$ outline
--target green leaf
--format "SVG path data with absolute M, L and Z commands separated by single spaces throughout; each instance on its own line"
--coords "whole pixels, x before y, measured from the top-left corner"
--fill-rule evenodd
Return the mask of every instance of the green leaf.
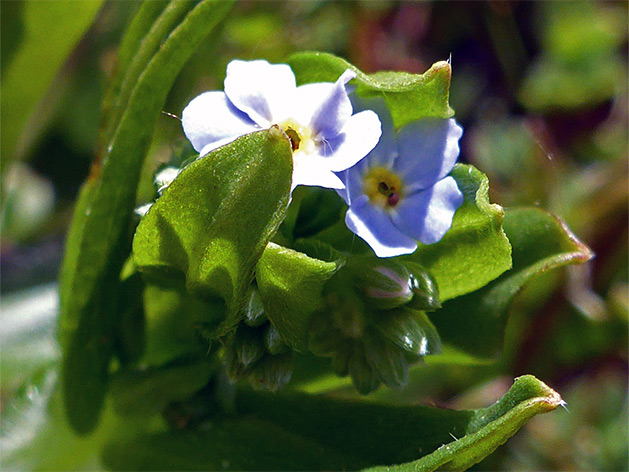
M 239 391 L 236 398 L 237 415 L 229 417 L 215 417 L 196 428 L 146 433 L 147 429 L 135 436 L 112 431 L 103 455 L 105 464 L 112 470 L 351 470 L 362 468 L 431 471 L 440 468 L 447 470 L 464 470 L 481 460 L 502 444 L 535 415 L 551 411 L 564 404 L 558 394 L 532 376 L 519 377 L 501 400 L 488 408 L 458 411 L 421 406 L 399 406 L 294 393 L 271 394 L 264 392 Z M 381 467 L 385 464 L 403 464 L 399 466 Z
M 2 76 L 2 90 L 0 107 L 2 117 L 1 150 L 3 170 L 15 155 L 16 147 L 27 121 L 36 110 L 39 103 L 51 85 L 54 78 L 81 37 L 92 23 L 103 2 L 102 0 L 94 0 L 79 2 L 63 1 L 43 2 L 36 0 L 25 1 L 22 9 L 23 27 L 22 41 L 15 52 L 7 69 Z
M 565 265 L 586 262 L 593 256 L 590 250 L 574 236 L 560 220 L 537 207 L 507 210 L 503 226 L 513 248 L 513 268 L 482 289 L 446 303 L 443 307 L 431 317 L 439 332 L 444 343 L 480 358 L 493 357 L 501 350 L 503 336 L 509 309 L 513 298 L 525 283 L 537 274 Z
M 356 86 L 356 93 L 363 97 L 383 97 L 391 113 L 395 127 L 399 128 L 412 121 L 425 117 L 449 118 L 455 114 L 448 104 L 451 73 L 450 63 L 444 61 L 436 62 L 425 74 L 412 74 L 404 72 L 383 71 L 372 74 L 365 74 L 345 60 L 328 53 L 310 52 L 302 52 L 290 56 L 287 61 L 295 73 L 298 85 L 316 82 L 334 82 L 347 69 L 355 70 L 357 77 L 349 83 Z
M 128 441 L 117 439 L 106 446 L 103 455 L 104 462 L 110 470 L 171 470 L 175 471 L 240 470 L 336 470 L 341 462 L 341 456 L 332 448 L 326 448 L 313 441 L 279 427 L 271 422 L 255 418 L 239 417 L 237 418 L 211 421 L 204 429 L 165 432 L 142 436 Z
M 445 301 L 479 289 L 511 267 L 511 247 L 502 227 L 504 212 L 500 206 L 490 203 L 488 198 L 489 182 L 485 175 L 472 166 L 457 164 L 451 174 L 455 179 L 465 198 L 463 205 L 456 211 L 451 228 L 438 243 L 431 245 L 420 245 L 414 254 L 401 258 L 418 263 L 426 269 L 437 283 L 440 300 Z
M 135 201 L 140 171 L 152 137 L 154 127 L 169 90 L 179 71 L 211 29 L 223 18 L 231 6 L 231 2 L 206 0 L 199 3 L 166 38 L 139 77 L 104 157 L 93 165 L 91 174 L 81 192 L 67 240 L 66 252 L 61 271 L 61 312 L 59 335 L 64 354 L 62 370 L 66 408 L 72 425 L 79 433 L 87 433 L 95 426 L 106 390 L 109 364 L 112 353 L 112 342 L 118 316 L 116 307 L 119 288 L 119 276 L 122 265 L 128 254 L 129 237 L 128 233 Z
M 138 226 L 133 245 L 134 258 L 139 270 L 149 275 L 160 275 L 166 272 L 184 275 L 188 292 L 206 298 L 221 297 L 229 307 L 228 316 L 219 332 L 224 332 L 237 322 L 247 289 L 253 278 L 254 267 L 266 245 L 279 226 L 289 201 L 292 169 L 292 155 L 289 141 L 279 129 L 273 128 L 244 136 L 196 161 L 186 168 L 164 192 Z
M 123 115 L 138 79 L 170 32 L 181 20 L 185 13 L 193 7 L 193 3 L 188 0 L 170 1 L 170 3 L 161 1 L 144 1 L 125 33 L 119 52 L 118 72 L 112 80 L 103 101 L 103 114 L 105 118 L 101 126 L 104 134 L 101 138 L 100 148 L 106 146 L 111 139 Z M 103 152 L 104 148 L 98 151 Z
M 277 330 L 284 341 L 293 348 L 302 351 L 307 349 L 310 320 L 315 311 L 322 305 L 322 290 L 324 285 L 338 269 L 341 262 L 327 262 L 309 257 L 302 253 L 270 243 L 264 251 L 256 267 L 256 279 L 266 314 Z
M 532 376 L 528 375 L 516 378 L 514 384 L 504 397 L 491 407 L 474 411 L 465 428 L 465 435 L 439 447 L 436 451 L 416 461 L 398 466 L 376 467 L 367 469 L 374 472 L 398 472 L 446 470 L 465 470 L 477 463 L 490 454 L 514 434 L 534 416 L 551 411 L 564 404 L 560 395 Z

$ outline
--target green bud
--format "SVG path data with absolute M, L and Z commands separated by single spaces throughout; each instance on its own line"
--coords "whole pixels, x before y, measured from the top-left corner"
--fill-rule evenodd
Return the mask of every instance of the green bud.
M 282 353 L 287 351 L 288 347 L 283 341 L 280 335 L 275 326 L 269 323 L 269 325 L 266 331 L 264 340 L 267 351 L 273 355 Z
M 369 259 L 354 264 L 352 268 L 355 274 L 359 290 L 368 300 L 369 305 L 379 309 L 391 309 L 408 303 L 413 297 L 413 276 L 404 264 L 394 260 L 383 260 L 379 259 L 376 261 Z
M 234 350 L 237 360 L 246 368 L 252 367 L 263 355 L 265 350 L 260 330 L 243 325 L 240 325 L 237 330 L 234 337 Z
M 382 313 L 375 323 L 375 327 L 380 334 L 386 339 L 405 351 L 422 357 L 428 353 L 428 339 L 417 318 L 412 310 L 396 310 L 393 312 Z
M 275 392 L 290 381 L 293 369 L 294 357 L 292 352 L 271 356 L 267 355 L 257 364 L 250 377 L 250 382 L 253 387 L 268 390 Z
M 248 291 L 246 298 L 246 303 L 244 309 L 244 320 L 247 325 L 254 327 L 264 324 L 267 320 L 261 298 L 256 287 L 251 286 Z
M 349 372 L 356 390 L 363 395 L 367 395 L 376 389 L 380 383 L 377 374 L 372 368 L 368 362 L 365 353 L 364 347 L 361 342 L 356 342 L 354 346 L 354 351 L 349 362 Z
M 408 307 L 424 311 L 433 311 L 441 307 L 439 296 L 438 288 L 436 283 L 428 273 L 420 265 L 413 263 L 407 263 L 408 268 L 411 270 L 411 284 L 413 293 L 413 297 Z
M 320 312 L 313 316 L 309 329 L 309 342 L 308 347 L 309 351 L 318 356 L 325 356 L 335 351 L 338 344 L 344 342 L 344 339 L 337 330 L 332 327 L 330 318 L 326 313 Z
M 400 389 L 406 385 L 409 379 L 408 364 L 404 355 L 404 351 L 387 340 L 375 333 L 367 332 L 364 340 L 365 348 L 365 354 L 368 362 L 383 383 L 391 388 Z
M 334 352 L 332 359 L 332 366 L 334 371 L 337 376 L 342 377 L 348 375 L 349 371 L 349 363 L 352 356 L 353 350 L 352 346 L 347 343 L 343 347 L 339 346 L 338 350 Z

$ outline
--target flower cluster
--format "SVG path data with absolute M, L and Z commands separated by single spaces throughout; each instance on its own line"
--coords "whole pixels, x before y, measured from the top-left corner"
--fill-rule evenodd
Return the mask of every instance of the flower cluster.
M 378 257 L 389 257 L 415 252 L 418 242 L 429 244 L 439 241 L 451 226 L 454 214 L 464 200 L 454 178 L 448 176 L 457 160 L 462 129 L 453 119 L 424 119 L 412 122 L 396 132 L 386 107 L 376 101 L 356 114 L 345 85 L 357 75 L 349 68 L 333 83 L 315 83 L 297 86 L 295 76 L 287 64 L 271 64 L 263 60 L 247 61 L 234 60 L 228 65 L 223 91 L 208 91 L 194 98 L 183 110 L 182 121 L 184 133 L 201 157 L 244 134 L 278 125 L 285 133 L 293 151 L 292 189 L 299 185 L 317 186 L 335 189 L 349 206 L 345 220 L 349 229 L 368 243 Z
M 357 75 L 351 70 L 345 71 L 335 83 L 314 83 L 297 87 L 295 77 L 289 66 L 281 64 L 273 65 L 263 60 L 249 61 L 234 60 L 228 65 L 224 86 L 224 92 L 216 91 L 205 92 L 192 100 L 183 111 L 182 121 L 184 131 L 194 148 L 202 156 L 242 135 L 275 125 L 283 129 L 290 141 L 293 151 L 293 165 L 292 188 L 302 185 L 341 189 L 344 185 L 335 173 L 348 169 L 362 159 L 378 142 L 381 133 L 379 117 L 372 111 L 368 110 L 355 114 L 344 85 Z

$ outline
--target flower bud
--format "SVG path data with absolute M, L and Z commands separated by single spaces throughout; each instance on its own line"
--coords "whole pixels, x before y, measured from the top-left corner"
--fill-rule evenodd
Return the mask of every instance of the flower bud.
M 376 321 L 375 326 L 378 332 L 386 339 L 403 350 L 421 357 L 427 353 L 428 340 L 418 321 L 411 310 L 396 310 L 391 313 L 384 313 Z
M 256 287 L 251 286 L 248 291 L 246 298 L 246 303 L 244 309 L 244 320 L 247 325 L 254 327 L 264 324 L 267 320 L 262 302 Z
M 391 388 L 395 388 L 399 389 L 403 387 L 408 383 L 409 377 L 408 364 L 404 355 L 404 351 L 376 333 L 367 332 L 364 339 L 365 349 L 365 354 L 368 362 L 372 369 L 377 372 L 378 377 L 383 383 Z
M 252 367 L 264 354 L 264 347 L 262 337 L 262 333 L 257 329 L 248 327 L 244 325 L 240 325 L 235 334 L 234 339 L 234 350 L 238 361 L 246 368 Z
M 378 386 L 380 382 L 376 373 L 369 364 L 365 355 L 365 349 L 361 342 L 356 342 L 354 346 L 354 351 L 349 363 L 349 373 L 356 389 L 361 395 L 366 395 L 375 390 Z
M 379 309 L 391 309 L 408 303 L 414 297 L 413 288 L 413 276 L 403 263 L 392 260 L 378 260 L 376 264 L 367 266 L 365 263 L 355 264 L 354 269 L 357 279 L 359 288 L 367 298 L 369 305 Z
M 420 265 L 413 263 L 406 263 L 411 272 L 411 285 L 413 293 L 413 297 L 408 307 L 424 311 L 433 311 L 441 307 L 437 285 L 428 272 L 423 269 Z
M 336 375 L 342 377 L 348 375 L 349 371 L 349 363 L 351 359 L 353 350 L 351 344 L 346 343 L 341 347 L 340 345 L 338 350 L 334 352 L 332 360 L 332 367 Z
M 290 381 L 293 369 L 294 357 L 292 352 L 282 354 L 266 356 L 258 363 L 251 374 L 250 381 L 252 385 L 257 388 L 261 388 L 275 392 Z
M 268 352 L 274 355 L 276 354 L 280 354 L 287 351 L 288 347 L 283 341 L 279 333 L 275 327 L 270 323 L 266 330 L 264 339 L 266 348 Z

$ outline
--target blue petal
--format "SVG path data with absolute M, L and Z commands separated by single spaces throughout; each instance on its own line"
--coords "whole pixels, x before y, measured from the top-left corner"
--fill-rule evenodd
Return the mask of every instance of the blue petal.
M 248 117 L 233 106 L 223 92 L 214 91 L 204 93 L 193 99 L 182 112 L 182 123 L 184 132 L 196 151 L 202 155 L 219 146 L 227 143 L 242 135 L 260 129 Z
M 329 168 L 337 173 L 353 166 L 366 156 L 377 144 L 381 134 L 380 122 L 377 115 L 374 112 L 367 110 L 351 116 L 347 121 L 341 132 L 337 137 L 325 140 L 318 145 L 317 154 L 329 160 Z
M 463 131 L 461 127 L 457 125 L 454 119 L 421 119 L 402 128 L 398 135 L 398 143 L 399 155 L 394 166 L 405 184 L 405 191 L 409 193 L 428 188 L 450 173 L 459 155 L 459 146 L 458 142 L 462 135 Z
M 299 107 L 312 113 L 310 117 L 305 116 L 302 118 L 314 131 L 319 139 L 328 139 L 333 138 L 340 134 L 345 124 L 352 114 L 352 105 L 344 85 L 356 76 L 355 72 L 349 69 L 339 77 L 335 83 L 317 83 L 300 86 L 297 90 Z
M 224 87 L 227 96 L 234 106 L 249 116 L 255 123 L 264 128 L 277 123 L 288 117 L 290 108 L 295 106 L 295 98 L 296 84 L 294 74 L 287 64 L 271 64 L 263 60 L 247 61 L 235 60 L 228 63 Z
M 369 199 L 366 195 L 362 195 L 354 200 L 346 215 L 345 220 L 346 224 L 350 230 L 369 244 L 378 257 L 391 257 L 403 254 L 408 254 L 414 252 L 417 247 L 416 242 L 398 230 L 393 223 L 389 215 L 384 209 L 371 205 Z
M 462 204 L 464 198 L 462 192 L 458 189 L 456 181 L 449 176 L 437 182 L 434 186 L 417 193 L 406 196 L 401 200 L 396 208 L 396 212 L 392 214 L 393 223 L 404 234 L 425 244 L 431 244 L 439 241 L 451 227 L 454 214 Z

